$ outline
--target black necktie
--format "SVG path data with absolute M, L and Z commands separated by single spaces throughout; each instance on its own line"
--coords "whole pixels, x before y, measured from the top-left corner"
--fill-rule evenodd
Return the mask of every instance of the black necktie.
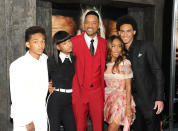
M 71 63 L 68 57 L 66 57 L 64 61 L 65 64 L 67 64 Z
M 90 51 L 92 56 L 94 56 L 94 45 L 93 44 L 94 40 L 92 38 L 91 40 L 90 43 L 91 41 L 90 47 Z

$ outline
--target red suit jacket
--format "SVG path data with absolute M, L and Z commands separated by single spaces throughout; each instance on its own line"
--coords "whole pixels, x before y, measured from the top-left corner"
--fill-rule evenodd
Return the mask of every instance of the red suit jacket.
M 86 74 L 86 70 L 85 72 L 87 61 L 87 55 L 88 51 L 86 51 L 86 47 L 88 48 L 86 42 L 85 41 L 84 34 L 82 34 L 77 36 L 76 36 L 72 38 L 73 48 L 73 53 L 76 58 L 75 73 L 73 81 L 73 101 L 77 100 L 76 99 L 76 98 L 80 98 L 83 94 L 82 90 L 86 88 L 90 88 L 84 83 L 91 83 L 90 80 L 86 79 L 86 75 L 87 75 L 91 73 L 92 67 L 91 68 L 87 68 L 87 72 L 89 72 Z M 103 101 L 104 99 L 104 73 L 105 67 L 106 49 L 106 40 L 102 38 L 99 36 L 97 36 L 98 40 L 98 44 L 96 52 L 98 50 L 100 50 L 96 53 L 99 53 L 100 61 L 100 74 L 99 74 L 100 79 L 99 83 L 101 84 L 97 84 L 98 87 L 96 88 L 101 88 L 101 92 L 103 95 Z M 94 87 L 93 89 L 95 89 Z

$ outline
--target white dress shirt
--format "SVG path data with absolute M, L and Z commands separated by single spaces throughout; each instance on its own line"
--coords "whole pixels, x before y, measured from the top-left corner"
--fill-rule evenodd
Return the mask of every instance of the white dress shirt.
M 35 131 L 47 131 L 47 122 L 46 101 L 46 97 L 48 89 L 48 79 L 47 60 L 47 56 L 43 53 L 38 60 L 34 58 L 27 52 L 25 55 L 19 58 L 13 62 L 10 66 L 10 89 L 12 105 L 11 106 L 11 117 L 12 117 L 15 124 L 15 127 L 23 127 L 27 125 L 32 122 L 34 122 L 35 127 Z
M 94 54 L 96 51 L 98 43 L 98 41 L 97 34 L 94 38 L 90 38 L 85 32 L 84 36 L 86 43 L 89 49 L 90 49 L 91 40 L 93 39 L 94 41 L 93 43 L 94 47 Z
M 65 58 L 69 58 L 70 62 L 72 62 L 70 55 L 67 55 L 62 52 L 60 52 L 59 56 L 62 62 L 63 63 L 65 59 Z

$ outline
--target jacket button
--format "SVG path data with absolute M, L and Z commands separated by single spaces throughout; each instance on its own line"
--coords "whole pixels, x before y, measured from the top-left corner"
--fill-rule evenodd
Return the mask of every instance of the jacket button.
M 93 87 L 93 84 L 91 84 L 90 87 Z

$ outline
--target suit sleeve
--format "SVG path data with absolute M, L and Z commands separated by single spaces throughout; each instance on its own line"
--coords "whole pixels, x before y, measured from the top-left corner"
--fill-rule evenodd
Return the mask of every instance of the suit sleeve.
M 154 82 L 156 89 L 156 101 L 163 101 L 164 99 L 164 77 L 160 66 L 158 60 L 156 52 L 154 47 L 152 43 L 150 42 L 149 44 L 149 42 L 145 44 L 147 53 L 147 57 L 149 64 L 151 68 L 152 73 L 155 77 L 154 76 L 155 80 Z
M 82 49 L 83 48 L 79 45 L 81 45 L 81 41 L 83 36 L 81 34 L 80 36 L 74 37 L 72 37 L 73 49 L 73 54 L 76 58 L 75 69 L 75 74 L 74 78 L 75 80 L 74 84 L 75 83 L 74 85 L 75 87 L 78 86 L 77 88 L 79 87 L 83 87 L 84 71 L 84 57 L 81 57 L 81 55 L 83 51 L 81 51 Z
M 105 40 L 104 45 L 104 49 L 105 53 L 104 51 L 105 55 L 105 60 L 107 57 L 107 47 L 106 49 L 107 44 L 107 40 Z

